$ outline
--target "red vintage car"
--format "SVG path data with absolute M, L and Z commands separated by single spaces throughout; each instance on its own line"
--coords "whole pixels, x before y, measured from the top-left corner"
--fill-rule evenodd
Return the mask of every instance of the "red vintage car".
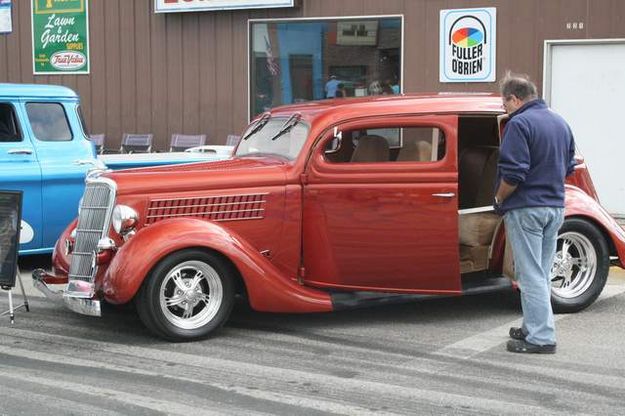
M 329 100 L 277 108 L 253 120 L 229 160 L 114 172 L 96 172 L 89 176 L 78 219 L 68 227 L 56 244 L 52 273 L 34 272 L 35 285 L 50 294 L 49 284 L 68 283 L 61 295 L 70 310 L 99 317 L 101 301 L 119 305 L 135 301 L 140 318 L 154 334 L 170 340 L 190 340 L 210 335 L 228 319 L 236 295 L 244 296 L 257 311 L 298 313 L 325 312 L 379 302 L 437 296 L 451 296 L 514 288 L 513 264 L 501 220 L 491 209 L 500 138 L 501 98 L 488 94 L 440 94 Z M 610 264 L 625 267 L 625 233 L 601 206 L 582 158 L 566 187 L 566 219 L 560 232 L 553 274 L 552 299 L 556 312 L 579 311 L 593 302 L 604 288 Z

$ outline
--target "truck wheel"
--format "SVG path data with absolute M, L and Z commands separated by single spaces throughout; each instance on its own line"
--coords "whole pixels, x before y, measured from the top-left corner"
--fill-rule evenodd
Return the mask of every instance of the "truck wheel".
M 602 291 L 606 283 L 609 270 L 609 249 L 604 237 L 600 231 L 592 224 L 577 217 L 565 220 L 559 232 L 556 253 L 551 273 L 552 293 L 551 299 L 554 312 L 559 313 L 567 313 L 580 311 L 594 302 Z
M 137 311 L 143 323 L 155 334 L 169 341 L 188 341 L 206 337 L 222 326 L 230 314 L 234 301 L 234 286 L 232 276 L 232 267 L 217 255 L 194 249 L 188 249 L 171 254 L 156 266 L 143 284 L 137 296 Z

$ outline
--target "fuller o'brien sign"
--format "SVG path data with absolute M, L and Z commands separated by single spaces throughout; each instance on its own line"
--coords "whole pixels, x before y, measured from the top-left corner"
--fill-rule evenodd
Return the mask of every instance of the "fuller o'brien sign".
M 89 74 L 88 17 L 87 0 L 32 0 L 32 11 L 33 61 L 33 70 L 35 75 L 48 74 Z
M 156 13 L 175 12 L 213 11 L 220 10 L 249 9 L 293 7 L 295 0 L 155 0 L 155 4 L 154 8 Z
M 440 15 L 440 82 L 494 82 L 496 78 L 495 64 L 496 60 L 496 8 L 441 10 Z

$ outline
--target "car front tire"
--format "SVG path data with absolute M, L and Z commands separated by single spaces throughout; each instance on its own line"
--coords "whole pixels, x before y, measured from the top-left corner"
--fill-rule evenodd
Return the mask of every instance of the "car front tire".
M 224 324 L 230 314 L 234 301 L 233 267 L 217 254 L 195 249 L 189 249 L 173 253 L 162 260 L 152 271 L 141 287 L 136 300 L 139 317 L 149 330 L 158 336 L 170 341 L 189 341 L 204 338 L 210 335 Z

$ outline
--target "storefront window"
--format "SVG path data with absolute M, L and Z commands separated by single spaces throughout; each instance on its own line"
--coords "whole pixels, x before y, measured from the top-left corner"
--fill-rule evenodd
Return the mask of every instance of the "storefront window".
M 353 97 L 372 95 L 399 94 L 401 90 L 401 51 L 402 23 L 400 17 L 384 17 L 332 20 L 268 21 L 252 22 L 250 33 L 250 116 L 253 117 L 275 106 L 330 98 Z

